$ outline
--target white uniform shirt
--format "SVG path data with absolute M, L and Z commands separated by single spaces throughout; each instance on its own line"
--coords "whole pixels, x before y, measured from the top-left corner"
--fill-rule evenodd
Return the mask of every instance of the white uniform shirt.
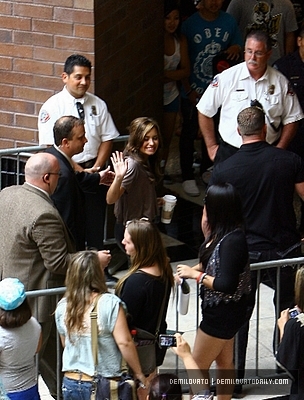
M 304 116 L 297 97 L 293 91 L 288 81 L 280 72 L 269 66 L 263 76 L 257 81 L 251 77 L 245 62 L 244 62 L 222 72 L 215 77 L 201 98 L 197 106 L 198 111 L 208 117 L 212 117 L 216 114 L 219 107 L 222 106 L 221 111 L 219 127 L 219 131 L 221 136 L 224 141 L 231 145 L 239 148 L 242 143 L 241 138 L 237 131 L 237 117 L 240 111 L 250 106 L 251 100 L 258 100 L 261 104 L 266 114 L 267 134 L 266 141 L 271 144 L 280 138 L 281 132 L 280 125 L 284 125 L 301 120 Z M 273 126 L 279 129 L 277 133 Z
M 96 158 L 100 144 L 106 141 L 112 140 L 117 137 L 119 133 L 116 128 L 110 113 L 108 111 L 106 103 L 98 97 L 88 92 L 80 99 L 74 98 L 67 90 L 65 86 L 62 91 L 54 95 L 47 100 L 40 109 L 38 122 L 39 136 L 39 145 L 50 145 L 54 144 L 53 129 L 54 125 L 59 117 L 72 115 L 79 118 L 76 102 L 80 102 L 83 104 L 85 116 L 85 134 L 88 141 L 85 145 L 83 152 L 74 156 L 73 159 L 78 163 L 84 162 Z

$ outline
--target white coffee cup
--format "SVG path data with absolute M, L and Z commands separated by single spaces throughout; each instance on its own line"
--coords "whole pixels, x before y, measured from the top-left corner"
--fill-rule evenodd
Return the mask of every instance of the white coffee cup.
M 164 202 L 162 207 L 161 222 L 167 224 L 171 223 L 173 212 L 177 200 L 175 196 L 171 195 L 165 195 L 163 198 Z
M 178 298 L 177 311 L 182 315 L 186 315 L 188 311 L 189 302 L 190 296 L 190 288 L 186 280 L 182 279 L 179 285 L 178 286 Z

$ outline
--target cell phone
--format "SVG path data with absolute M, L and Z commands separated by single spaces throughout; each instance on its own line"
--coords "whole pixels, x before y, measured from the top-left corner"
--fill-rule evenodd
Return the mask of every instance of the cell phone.
M 296 308 L 297 307 L 293 308 L 289 310 L 289 314 L 290 318 L 295 318 L 299 313 L 298 309 Z
M 161 347 L 176 347 L 176 337 L 174 335 L 160 334 L 159 337 L 159 343 Z

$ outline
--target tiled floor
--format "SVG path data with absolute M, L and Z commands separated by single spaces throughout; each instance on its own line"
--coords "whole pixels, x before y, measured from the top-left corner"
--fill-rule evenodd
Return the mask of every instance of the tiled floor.
M 182 262 L 192 266 L 197 262 L 198 249 L 202 241 L 200 225 L 202 210 L 202 202 L 206 186 L 197 175 L 197 181 L 201 193 L 199 197 L 192 198 L 183 193 L 179 176 L 179 164 L 177 148 L 178 138 L 175 137 L 171 147 L 172 151 L 168 163 L 168 171 L 174 179 L 174 184 L 165 187 L 166 194 L 174 193 L 178 198 L 171 224 L 167 225 L 161 224 L 160 228 L 163 233 L 164 242 L 167 247 L 168 254 L 171 260 L 174 271 L 177 264 Z M 259 369 L 273 369 L 275 364 L 272 352 L 272 338 L 274 323 L 274 313 L 272 303 L 272 290 L 261 284 L 261 308 L 260 317 L 261 321 L 259 333 Z M 197 316 L 200 317 L 200 311 L 197 311 L 197 295 L 195 282 L 190 282 L 191 292 L 188 315 L 181 316 L 176 313 L 176 295 L 172 296 L 167 315 L 168 328 L 173 331 L 177 330 L 183 332 L 186 339 L 192 345 L 194 341 L 197 323 Z M 288 386 L 264 384 L 244 385 L 242 398 L 256 400 L 267 399 L 288 394 L 289 390 Z M 247 368 L 253 371 L 255 367 L 256 343 L 257 332 L 255 331 L 256 321 L 256 312 L 251 319 L 249 342 L 247 356 Z M 180 363 L 178 363 L 173 352 L 168 351 L 162 368 L 171 369 L 182 368 Z M 39 381 L 41 400 L 48 400 L 52 399 L 42 381 Z M 117 271 L 116 276 L 121 277 L 125 271 Z

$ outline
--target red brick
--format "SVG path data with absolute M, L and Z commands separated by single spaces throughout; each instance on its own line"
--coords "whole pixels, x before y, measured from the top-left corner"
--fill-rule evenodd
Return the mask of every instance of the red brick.
M 53 35 L 48 35 L 44 33 L 36 33 L 32 32 L 16 31 L 18 32 L 14 32 L 14 43 L 31 45 L 49 47 L 53 47 Z
M 15 144 L 13 140 L 5 140 L 1 138 L 0 141 L 0 147 L 1 149 L 5 149 L 14 148 L 15 146 Z M 3 127 L 0 127 L 1 130 L 3 130 Z
M 77 46 L 77 52 L 92 51 L 94 51 L 94 40 L 92 39 L 84 39 L 72 37 L 68 37 L 56 36 L 55 39 L 55 48 L 60 49 L 75 49 L 75 46 Z
M 30 30 L 31 28 L 31 18 L 19 17 L 13 16 L 15 17 L 4 16 L 0 16 L 0 24 L 1 28 L 4 28 L 18 30 L 20 29 L 25 30 Z
M 7 43 L 11 43 L 12 41 L 12 31 L 10 30 L 4 29 L 0 29 L 0 42 Z
M 42 32 L 54 34 L 54 33 L 64 35 L 72 35 L 73 31 L 73 24 L 71 23 L 52 21 L 48 21 L 47 24 L 45 20 L 43 20 L 33 19 L 32 24 L 34 33 L 35 32 Z
M 23 3 L 21 4 L 26 3 L 31 3 L 34 1 L 30 0 L 15 0 L 14 3 Z
M 35 137 L 39 135 L 34 132 L 33 133 L 33 137 L 28 141 L 27 142 L 23 141 L 15 141 L 15 143 L 14 147 L 18 148 L 23 147 L 33 146 L 37 145 L 38 147 L 38 139 Z
M 6 111 L 18 112 L 23 113 L 33 114 L 34 110 L 34 104 L 32 103 L 14 99 L 4 99 L 0 98 L 0 109 Z
M 36 18 L 52 20 L 53 18 L 53 7 L 51 6 L 32 5 L 28 4 L 22 4 L 14 3 L 13 7 L 13 11 L 14 15 L 19 15 L 17 16 Z
M 60 78 L 59 80 L 58 77 L 37 76 L 36 76 L 35 79 L 35 87 L 39 88 L 40 89 L 45 89 L 52 90 L 55 92 L 53 93 L 60 91 L 62 88 L 63 84 Z M 46 97 L 45 101 L 47 99 Z
M 0 54 L 3 55 L 13 57 L 19 57 L 32 58 L 33 54 L 33 47 L 31 46 L 7 44 L 3 43 L 0 43 Z
M 94 0 L 74 0 L 74 7 L 77 8 L 90 10 L 94 10 Z
M 40 89 L 33 87 L 22 87 L 18 86 L 14 88 L 14 98 L 19 99 L 28 100 L 32 102 L 38 102 L 42 103 L 49 97 L 54 94 L 54 91 Z
M 10 139 L 26 141 L 27 143 L 34 142 L 34 134 L 33 130 L 27 129 L 21 127 L 11 126 L 6 126 L 5 129 L 1 127 L 1 133 L 2 139 Z
M 73 53 L 72 50 L 67 52 L 66 50 L 51 48 L 35 47 L 34 50 L 34 59 L 38 60 L 53 61 L 54 63 L 58 62 L 63 64 L 68 56 Z
M 1 73 L 1 81 L 6 83 L 4 84 L 8 84 L 17 85 L 24 86 L 22 85 L 28 86 L 32 86 L 34 81 L 34 77 L 32 73 L 30 74 L 21 74 L 13 72 L 7 71 Z
M 12 125 L 14 121 L 14 114 L 12 113 L 5 112 L 1 112 L 0 115 L 0 124 L 3 125 Z
M 69 7 L 73 7 L 73 1 L 75 0 L 52 0 L 51 2 L 52 6 Z M 40 5 L 48 5 L 50 4 L 50 0 L 29 0 L 33 3 L 36 3 Z M 84 1 L 88 1 L 86 0 L 81 0 Z
M 94 39 L 94 26 L 90 25 L 75 25 L 74 28 L 74 35 L 77 37 L 86 38 L 90 38 Z
M 13 97 L 13 94 L 14 86 L 9 85 L 6 83 L 2 83 L 4 84 L 0 84 L 0 89 L 1 97 Z
M 57 21 L 67 21 L 77 23 L 90 24 L 94 24 L 94 13 L 92 12 L 80 10 L 59 8 L 59 7 L 54 9 L 54 17 L 53 19 Z
M 11 70 L 12 68 L 12 59 L 13 61 L 12 57 L 10 57 L 0 56 L 0 60 L 1 70 Z
M 38 61 L 30 59 L 23 59 L 19 58 L 21 59 L 16 59 L 14 60 L 14 64 L 13 71 L 32 73 L 35 71 L 35 74 L 52 75 L 53 75 L 54 71 L 54 67 L 53 63 L 50 62 Z
M 37 127 L 38 121 L 37 116 L 26 115 L 22 114 L 16 114 L 15 118 L 16 126 L 21 126 L 26 128 L 37 129 Z
M 13 3 L 9 1 L 3 2 L 5 1 L 1 1 L 0 4 L 0 14 L 5 14 L 9 15 L 12 14 L 12 4 L 10 3 Z

